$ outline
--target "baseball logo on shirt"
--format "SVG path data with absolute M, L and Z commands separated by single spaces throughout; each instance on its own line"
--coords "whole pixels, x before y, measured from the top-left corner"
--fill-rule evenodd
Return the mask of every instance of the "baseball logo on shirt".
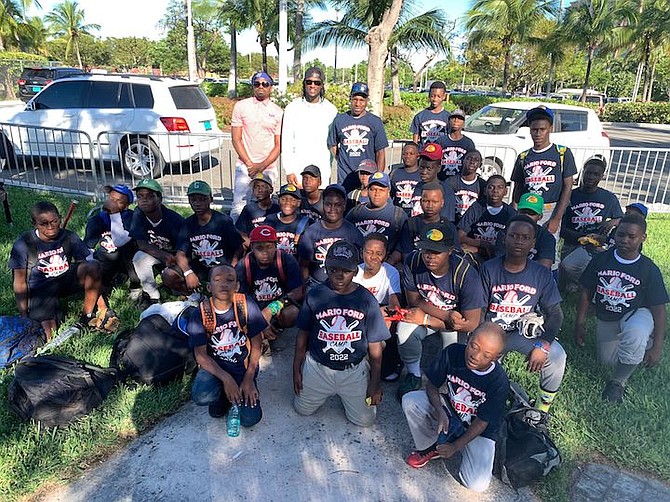
M 342 132 L 344 136 L 342 143 L 346 148 L 348 155 L 352 157 L 359 157 L 369 143 L 369 139 L 367 136 L 370 130 L 368 127 L 353 125 L 343 128 Z
M 414 190 L 418 182 L 414 181 L 405 181 L 403 182 L 398 182 L 396 185 L 396 197 L 401 204 L 405 205 L 411 203 L 414 196 Z
M 443 158 L 441 164 L 443 165 L 446 172 L 456 174 L 460 170 L 462 153 L 461 155 L 455 150 L 445 150 Z
M 239 333 L 237 329 L 233 330 L 229 326 L 235 323 L 229 323 L 217 328 L 218 333 L 213 334 L 211 338 L 211 345 L 215 356 L 223 360 L 234 362 L 237 356 L 242 356 L 242 348 L 246 343 L 246 336 L 242 334 L 239 338 L 237 335 Z
M 494 243 L 496 240 L 498 231 L 493 223 L 488 225 L 480 226 L 477 227 L 477 237 L 482 240 L 486 242 Z
M 631 307 L 629 302 L 635 299 L 636 295 L 636 291 L 631 291 L 636 285 L 630 284 L 623 285 L 622 278 L 614 276 L 609 279 L 600 276 L 600 284 L 596 286 L 596 292 L 602 296 L 601 303 L 605 304 L 605 310 L 621 313 L 623 307 Z
M 421 137 L 427 141 L 434 142 L 438 138 L 443 135 L 443 131 L 446 125 L 444 121 L 432 120 L 428 120 L 421 124 L 422 128 Z
M 66 255 L 65 257 L 63 246 L 56 249 L 38 254 L 37 270 L 45 275 L 45 277 L 50 278 L 59 276 L 65 273 L 69 270 L 69 261 Z
M 199 261 L 203 263 L 206 267 L 210 267 L 214 265 L 218 264 L 219 258 L 223 256 L 223 250 L 218 249 L 219 242 L 210 240 L 206 238 L 203 238 L 199 241 L 192 242 L 193 254 L 198 257 Z
M 595 224 L 600 224 L 602 221 L 602 216 L 599 216 L 601 209 L 595 209 L 588 205 L 581 210 L 581 211 L 575 207 L 574 211 L 575 215 L 571 218 L 571 222 L 574 224 L 576 229 L 578 230 L 582 228 L 591 226 Z
M 101 237 L 100 246 L 104 249 L 109 253 L 113 253 L 117 250 L 117 246 L 114 244 L 111 232 L 104 232 Z
M 525 314 L 531 311 L 533 307 L 525 304 L 531 299 L 532 295 L 528 293 L 519 298 L 517 291 L 511 290 L 505 293 L 504 296 L 496 292 L 492 295 L 495 301 L 489 305 L 489 311 L 496 314 L 492 321 L 500 325 L 503 329 L 507 331 L 515 328 L 517 320 Z
M 362 338 L 362 330 L 355 330 L 365 315 L 357 310 L 336 308 L 334 309 L 329 309 L 316 315 L 319 320 L 321 327 L 316 337 L 325 344 L 322 350 L 325 353 L 330 352 L 330 359 L 339 361 L 348 360 L 348 357 L 356 351 L 352 346 L 352 342 L 359 342 Z M 330 316 L 330 320 L 326 319 Z
M 538 161 L 528 164 L 525 169 L 528 173 L 525 179 L 525 184 L 529 187 L 529 191 L 536 192 L 541 191 L 548 191 L 549 189 L 548 184 L 553 184 L 555 181 L 555 176 L 550 174 L 556 164 L 553 162 L 550 163 L 554 165 L 543 169 L 543 164 L 547 161 Z
M 454 409 L 463 423 L 470 424 L 476 415 L 478 408 L 486 401 L 486 397 L 483 393 L 458 377 L 453 375 L 448 375 L 448 379 L 447 384 L 449 391 L 450 400 Z M 479 396 L 473 396 L 473 392 L 479 394 Z

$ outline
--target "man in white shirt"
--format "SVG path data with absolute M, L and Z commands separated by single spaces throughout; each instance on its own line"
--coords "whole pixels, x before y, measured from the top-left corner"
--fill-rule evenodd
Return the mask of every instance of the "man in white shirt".
M 307 165 L 315 165 L 319 167 L 322 176 L 320 189 L 330 184 L 331 162 L 331 153 L 327 146 L 327 139 L 329 128 L 337 112 L 336 107 L 324 97 L 325 93 L 324 87 L 325 81 L 322 69 L 313 66 L 306 71 L 303 81 L 303 97 L 293 100 L 285 109 L 283 119 L 281 141 L 281 156 L 282 168 L 286 171 L 288 183 L 301 187 L 300 174 Z

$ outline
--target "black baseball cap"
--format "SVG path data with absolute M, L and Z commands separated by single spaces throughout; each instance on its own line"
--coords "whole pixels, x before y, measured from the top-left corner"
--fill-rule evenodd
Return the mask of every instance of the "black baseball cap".
M 549 121 L 553 126 L 554 118 L 554 114 L 552 110 L 544 105 L 540 105 L 527 111 L 526 116 L 527 120 L 529 124 L 534 120 L 539 119 L 545 119 Z
M 359 249 L 353 244 L 345 240 L 339 240 L 332 244 L 328 250 L 326 255 L 325 262 L 325 267 L 333 267 L 351 271 L 356 271 L 359 263 L 361 262 Z
M 315 165 L 309 165 L 305 167 L 301 173 L 301 175 L 305 175 L 306 174 L 311 175 L 311 176 L 320 178 L 321 177 L 321 173 L 319 167 Z
M 284 195 L 288 195 L 293 197 L 297 199 L 302 199 L 299 189 L 294 185 L 289 183 L 284 185 L 280 187 L 279 196 L 280 197 Z
M 367 84 L 363 82 L 357 82 L 352 85 L 350 96 L 351 97 L 359 95 L 367 98 L 369 95 L 369 88 Z
M 342 197 L 346 202 L 347 194 L 345 189 L 342 185 L 338 184 L 330 184 L 324 189 L 322 193 L 322 197 L 324 198 L 331 193 L 334 193 Z
M 419 240 L 416 244 L 416 247 L 421 250 L 428 250 L 438 252 L 448 252 L 454 245 L 454 235 L 448 226 L 438 222 L 425 225 L 421 230 L 419 236 L 420 236 Z

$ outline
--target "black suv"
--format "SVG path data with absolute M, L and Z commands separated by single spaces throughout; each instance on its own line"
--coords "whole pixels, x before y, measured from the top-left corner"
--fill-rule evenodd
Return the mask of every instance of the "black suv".
M 22 101 L 27 101 L 40 91 L 48 84 L 54 80 L 72 75 L 79 75 L 84 73 L 81 69 L 70 67 L 36 67 L 34 68 L 24 68 L 17 83 L 19 88 L 19 96 Z

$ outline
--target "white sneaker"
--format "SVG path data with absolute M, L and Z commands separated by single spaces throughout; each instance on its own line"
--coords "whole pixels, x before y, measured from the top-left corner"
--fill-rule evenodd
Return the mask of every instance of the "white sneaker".
M 131 301 L 135 302 L 139 300 L 142 294 L 142 290 L 143 289 L 140 288 L 136 289 L 131 289 L 129 295 Z

